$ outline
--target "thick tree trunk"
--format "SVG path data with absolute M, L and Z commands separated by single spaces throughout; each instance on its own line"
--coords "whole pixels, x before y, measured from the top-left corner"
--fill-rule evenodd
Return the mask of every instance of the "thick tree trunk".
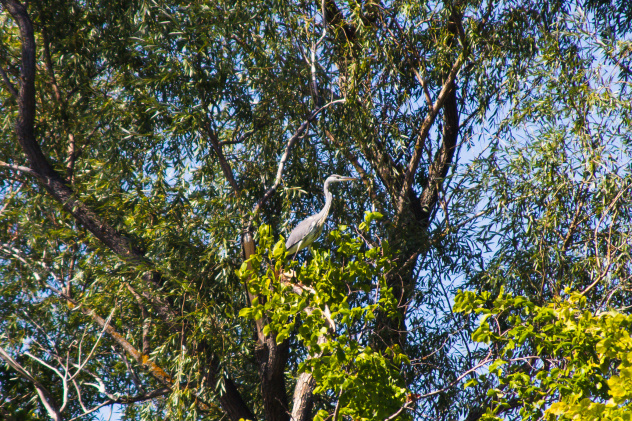
M 287 340 L 277 346 L 273 335 L 269 335 L 264 346 L 257 346 L 256 353 L 259 363 L 259 367 L 261 383 L 261 391 L 263 399 L 265 416 L 267 421 L 289 421 L 290 415 L 285 382 L 285 369 L 289 352 L 289 344 Z

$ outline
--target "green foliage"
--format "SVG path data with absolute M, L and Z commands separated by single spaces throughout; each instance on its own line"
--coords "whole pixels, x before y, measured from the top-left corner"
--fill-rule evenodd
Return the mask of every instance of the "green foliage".
M 278 345 L 290 338 L 297 341 L 309 356 L 299 365 L 297 373 L 310 372 L 317 384 L 315 393 L 338 397 L 338 410 L 340 415 L 363 420 L 386 418 L 403 406 L 406 400 L 407 390 L 400 374 L 401 365 L 411 363 L 397 346 L 381 351 L 372 349 L 369 343 L 376 312 L 381 312 L 390 317 L 397 317 L 395 310 L 396 301 L 385 281 L 385 274 L 393 268 L 393 256 L 388 242 L 384 241 L 378 246 L 372 246 L 360 238 L 355 238 L 343 227 L 329 233 L 329 242 L 336 248 L 331 250 L 311 249 L 311 258 L 303 264 L 288 259 L 283 238 L 275 243 L 270 226 L 262 225 L 258 231 L 258 251 L 248 262 L 244 263 L 238 273 L 243 282 L 247 283 L 250 293 L 256 296 L 251 306 L 241 309 L 239 315 L 248 319 L 265 321 L 264 334 L 275 336 Z M 366 233 L 374 221 L 382 218 L 379 213 L 366 212 L 365 221 L 360 228 Z M 325 409 L 321 409 L 314 419 L 322 420 L 332 415 Z
M 595 313 L 589 310 L 585 295 L 567 290 L 565 299 L 559 298 L 545 306 L 538 306 L 525 297 L 502 292 L 492 300 L 489 293 L 477 294 L 462 291 L 455 299 L 454 311 L 480 315 L 480 326 L 471 334 L 474 341 L 490 344 L 497 349 L 498 357 L 481 377 L 496 376 L 499 382 L 498 388 L 489 389 L 489 395 L 495 399 L 497 411 L 516 399 L 523 401 L 520 412 L 523 419 L 535 419 L 602 420 L 629 419 L 632 413 L 632 340 L 630 333 L 632 326 L 632 316 L 613 311 Z M 524 355 L 518 351 L 527 347 L 533 351 L 533 355 Z M 489 419 L 503 419 L 490 415 Z M 502 323 L 503 329 L 496 329 Z

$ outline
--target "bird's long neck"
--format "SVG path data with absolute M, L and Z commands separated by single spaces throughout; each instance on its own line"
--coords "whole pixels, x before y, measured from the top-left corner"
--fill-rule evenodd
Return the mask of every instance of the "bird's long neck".
M 328 190 L 329 185 L 329 181 L 326 181 L 323 188 L 326 202 L 323 208 L 319 214 L 319 215 L 324 216 L 328 215 L 332 203 L 333 197 L 332 193 Z

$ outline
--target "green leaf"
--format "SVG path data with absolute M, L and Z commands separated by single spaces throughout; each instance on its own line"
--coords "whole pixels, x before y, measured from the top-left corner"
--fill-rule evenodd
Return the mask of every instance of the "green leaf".
M 283 240 L 279 240 L 275 245 L 272 252 L 272 258 L 274 259 L 278 259 L 280 258 L 284 255 L 286 250 L 285 245 Z

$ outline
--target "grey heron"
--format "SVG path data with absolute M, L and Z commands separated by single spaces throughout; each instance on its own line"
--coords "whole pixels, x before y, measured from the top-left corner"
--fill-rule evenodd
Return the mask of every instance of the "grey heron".
M 291 232 L 286 244 L 286 249 L 288 253 L 295 254 L 299 251 L 309 246 L 312 242 L 318 238 L 322 231 L 326 219 L 329 213 L 333 198 L 332 193 L 328 190 L 330 184 L 335 182 L 350 181 L 356 181 L 356 178 L 342 176 L 334 174 L 329 176 L 325 181 L 323 189 L 326 201 L 322 210 L 318 213 L 307 218 L 298 224 Z

